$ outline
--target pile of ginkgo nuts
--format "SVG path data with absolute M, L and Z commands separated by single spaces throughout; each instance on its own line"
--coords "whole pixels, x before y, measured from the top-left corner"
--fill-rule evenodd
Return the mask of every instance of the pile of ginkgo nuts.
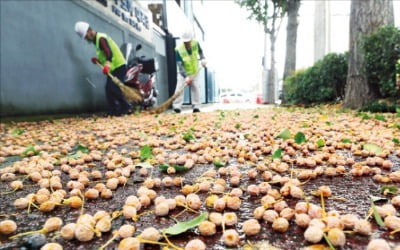
M 311 109 L 291 108 L 266 108 L 190 114 L 130 115 L 119 117 L 91 117 L 1 124 L 0 153 L 0 249 L 178 249 L 304 249 L 400 249 L 400 218 L 398 211 L 400 204 L 398 189 L 400 178 L 400 114 L 371 114 L 324 107 Z

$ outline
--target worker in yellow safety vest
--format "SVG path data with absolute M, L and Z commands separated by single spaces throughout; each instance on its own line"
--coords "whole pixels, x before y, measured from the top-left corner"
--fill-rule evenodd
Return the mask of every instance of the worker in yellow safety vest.
M 75 23 L 75 31 L 80 37 L 95 45 L 97 57 L 94 57 L 90 60 L 95 64 L 100 63 L 103 67 L 103 73 L 108 76 L 105 88 L 107 101 L 110 109 L 109 112 L 110 115 L 121 115 L 129 113 L 131 110 L 131 106 L 124 97 L 121 90 L 112 80 L 108 75 L 109 72 L 123 82 L 127 71 L 126 61 L 121 51 L 115 42 L 110 37 L 103 33 L 97 32 L 88 25 L 90 24 L 80 21 Z
M 193 39 L 193 35 L 190 29 L 186 29 L 183 33 L 181 37 L 183 43 L 176 47 L 175 51 L 178 70 L 176 92 L 178 91 L 186 84 L 190 86 L 191 96 L 191 100 L 193 112 L 200 112 L 200 103 L 201 105 L 200 94 L 199 71 L 200 70 L 199 63 L 199 58 L 201 61 L 201 65 L 206 68 L 206 63 L 203 52 L 199 43 L 199 42 Z M 173 108 L 176 113 L 180 113 L 182 108 L 183 100 L 183 93 L 177 97 L 173 103 Z

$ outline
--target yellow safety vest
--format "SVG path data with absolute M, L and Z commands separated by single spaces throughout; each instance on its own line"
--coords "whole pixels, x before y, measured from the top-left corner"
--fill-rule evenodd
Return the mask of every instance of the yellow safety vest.
M 115 42 L 109 37 L 106 34 L 97 32 L 95 45 L 96 47 L 96 53 L 97 57 L 102 65 L 104 65 L 106 61 L 106 56 L 99 46 L 99 42 L 102 37 L 106 39 L 109 45 L 112 52 L 112 59 L 110 63 L 110 67 L 112 73 L 115 69 L 127 63 L 121 51 Z
M 192 39 L 191 44 L 192 53 L 189 55 L 184 44 L 182 44 L 175 50 L 178 52 L 182 59 L 184 68 L 187 75 L 192 75 L 196 74 L 199 70 L 198 62 L 199 54 L 199 49 L 198 42 Z

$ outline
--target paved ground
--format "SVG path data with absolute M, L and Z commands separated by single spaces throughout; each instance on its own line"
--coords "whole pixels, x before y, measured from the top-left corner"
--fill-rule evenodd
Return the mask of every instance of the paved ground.
M 234 103 L 230 104 L 218 103 L 211 103 L 209 104 L 203 104 L 200 108 L 202 112 L 211 112 L 217 110 L 225 110 L 246 109 L 252 109 L 261 108 L 272 107 L 272 105 L 259 104 L 251 103 Z M 182 111 L 182 113 L 191 113 L 192 109 L 190 105 L 184 105 Z M 171 109 L 166 112 L 168 113 L 173 112 L 173 110 Z

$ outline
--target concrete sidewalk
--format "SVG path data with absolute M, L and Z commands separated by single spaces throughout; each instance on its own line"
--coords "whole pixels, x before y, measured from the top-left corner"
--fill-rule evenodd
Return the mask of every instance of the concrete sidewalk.
M 211 103 L 207 104 L 203 104 L 200 108 L 201 112 L 212 112 L 218 110 L 229 110 L 248 109 L 267 108 L 276 107 L 277 105 L 264 104 L 246 103 L 233 103 L 229 104 L 221 103 Z M 183 105 L 182 108 L 182 113 L 192 113 L 192 109 L 191 105 Z M 170 113 L 174 113 L 173 109 L 170 109 L 166 112 Z

